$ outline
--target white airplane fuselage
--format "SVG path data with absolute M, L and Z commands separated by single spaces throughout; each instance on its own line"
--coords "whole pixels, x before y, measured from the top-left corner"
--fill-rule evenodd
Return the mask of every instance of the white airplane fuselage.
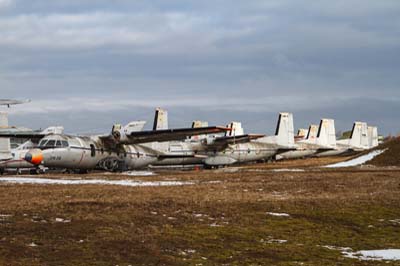
M 121 145 L 116 149 L 108 148 L 101 144 L 99 138 L 95 136 L 87 137 L 78 137 L 62 135 L 52 135 L 42 139 L 38 147 L 41 148 L 40 154 L 43 158 L 41 164 L 46 167 L 52 168 L 56 168 L 84 170 L 100 169 L 109 171 L 124 170 L 143 168 L 157 160 L 157 152 L 149 149 L 140 145 Z M 31 154 L 31 158 L 35 158 L 38 154 Z

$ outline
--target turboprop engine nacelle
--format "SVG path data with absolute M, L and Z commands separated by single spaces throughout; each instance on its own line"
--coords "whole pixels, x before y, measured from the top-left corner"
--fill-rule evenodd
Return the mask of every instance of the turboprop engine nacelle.
M 133 132 L 135 132 L 142 131 L 146 122 L 147 121 L 133 121 L 124 126 L 120 124 L 115 124 L 112 129 L 112 135 L 117 142 L 126 142 L 129 140 L 128 136 Z

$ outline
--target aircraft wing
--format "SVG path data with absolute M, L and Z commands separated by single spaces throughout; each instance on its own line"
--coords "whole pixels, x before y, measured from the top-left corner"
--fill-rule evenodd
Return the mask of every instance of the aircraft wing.
M 212 148 L 223 149 L 227 147 L 229 145 L 234 144 L 247 143 L 253 140 L 264 137 L 266 135 L 258 134 L 244 134 L 246 135 L 233 136 L 229 136 L 217 137 L 212 143 L 208 145 L 208 148 Z
M 161 142 L 179 140 L 183 140 L 191 136 L 209 134 L 213 134 L 225 132 L 231 130 L 224 127 L 204 127 L 202 128 L 194 128 L 172 129 L 158 130 L 150 131 L 146 131 L 132 132 L 128 137 L 128 144 L 136 144 L 152 142 Z
M 171 129 L 157 130 L 145 131 L 131 132 L 130 134 L 122 136 L 115 131 L 112 135 L 106 136 L 100 136 L 104 143 L 109 145 L 116 144 L 137 144 L 153 142 L 159 142 L 172 141 L 183 140 L 191 136 L 209 134 L 214 134 L 221 133 L 231 130 L 228 128 L 215 126 L 213 127 L 191 128 Z

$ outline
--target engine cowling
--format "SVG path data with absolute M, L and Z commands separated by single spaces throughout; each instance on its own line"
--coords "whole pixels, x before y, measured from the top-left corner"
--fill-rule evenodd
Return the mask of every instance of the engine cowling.
M 104 170 L 113 172 L 122 171 L 124 170 L 124 162 L 122 161 L 117 158 L 113 158 L 109 157 L 111 158 L 107 158 L 99 162 L 98 167 Z

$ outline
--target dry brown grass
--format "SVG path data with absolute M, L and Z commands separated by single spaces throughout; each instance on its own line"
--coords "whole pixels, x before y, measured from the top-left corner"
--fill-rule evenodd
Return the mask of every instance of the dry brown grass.
M 246 169 L 231 173 L 216 171 L 170 172 L 139 179 L 164 180 L 203 180 L 199 185 L 176 187 L 129 187 L 92 185 L 76 186 L 5 185 L 0 183 L 0 214 L 12 215 L 0 219 L 0 265 L 230 265 L 296 265 L 301 262 L 307 265 L 379 265 L 379 262 L 364 262 L 343 258 L 339 252 L 320 247 L 324 245 L 347 246 L 355 249 L 382 248 L 400 248 L 400 226 L 388 221 L 400 218 L 400 173 L 396 171 L 361 171 L 357 170 L 292 172 L 251 171 L 255 169 Z M 291 214 L 290 218 L 269 217 L 265 212 L 283 212 Z M 289 241 L 284 244 L 274 243 L 271 239 L 284 239 Z M 139 177 L 114 176 L 115 180 Z M 57 222 L 56 218 L 61 218 L 70 222 Z M 91 174 L 89 178 L 99 177 L 99 174 Z M 206 182 L 212 180 L 221 182 L 211 184 Z M 31 247 L 31 242 L 38 246 Z

